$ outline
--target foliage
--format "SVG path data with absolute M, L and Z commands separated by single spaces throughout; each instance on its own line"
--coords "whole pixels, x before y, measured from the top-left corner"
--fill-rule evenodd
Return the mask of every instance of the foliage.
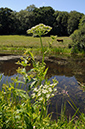
M 19 35 L 23 34 L 26 35 L 26 30 L 31 28 L 31 27 L 36 25 L 42 23 L 46 25 L 48 25 L 52 27 L 52 30 L 46 35 L 54 35 L 63 36 L 67 36 L 73 33 L 74 30 L 78 28 L 80 19 L 82 18 L 83 14 L 76 11 L 71 11 L 70 13 L 62 11 L 56 11 L 51 7 L 50 6 L 46 7 L 42 7 L 38 8 L 34 6 L 36 5 L 29 5 L 31 6 L 27 6 L 27 8 L 23 10 L 21 10 L 18 12 L 16 12 L 8 8 L 0 8 L 0 33 L 1 35 L 16 34 L 21 34 Z
M 53 27 L 54 17 L 53 15 L 55 11 L 54 10 L 52 7 L 48 6 L 49 7 L 45 7 L 35 8 L 33 11 L 35 18 L 35 25 L 39 24 L 40 23 L 44 23 L 42 24 L 48 25 L 52 27 Z
M 73 44 L 73 53 L 75 51 L 76 52 L 81 51 L 85 51 L 85 23 L 81 28 L 75 31 L 74 32 L 71 36 L 73 42 L 72 46 Z
M 37 128 L 48 127 L 48 129 L 51 125 L 50 118 L 48 118 L 47 111 L 47 102 L 51 96 L 54 96 L 53 92 L 55 92 L 54 86 L 57 85 L 57 81 L 55 80 L 52 81 L 55 83 L 51 84 L 50 83 L 50 82 L 46 80 L 44 83 L 45 84 L 41 84 L 47 72 L 47 69 L 45 69 L 45 64 L 40 63 L 38 62 L 36 63 L 32 54 L 33 53 L 29 53 L 33 61 L 33 64 L 34 68 L 32 69 L 27 73 L 26 70 L 26 66 L 27 66 L 31 65 L 27 62 L 31 61 L 27 55 L 25 59 L 24 57 L 21 62 L 18 62 L 18 64 L 20 64 L 25 68 L 18 68 L 17 72 L 21 74 L 22 75 L 24 80 L 19 80 L 18 77 L 14 78 L 12 83 L 8 84 L 10 85 L 4 84 L 3 86 L 1 94 L 1 111 L 0 115 L 1 119 L 1 124 L 0 122 L 1 127 L 7 129 L 16 128 L 28 128 L 33 129 L 34 125 Z M 24 85 L 28 84 L 27 91 L 25 91 L 21 89 L 16 89 L 18 88 L 13 86 L 16 82 L 16 86 L 19 84 L 24 84 Z M 32 92 L 31 94 L 29 93 Z M 32 101 L 34 102 L 31 102 Z
M 48 41 L 49 47 L 50 48 L 52 48 L 52 45 L 54 41 L 57 37 L 58 36 L 55 36 L 51 35 L 50 38 L 51 36 L 51 41 Z
M 26 7 L 28 8 L 24 9 L 29 12 L 31 12 L 36 8 L 34 4 L 31 5 Z
M 17 20 L 16 19 L 16 13 L 11 10 L 12 9 L 6 8 L 0 8 L 0 34 L 3 34 L 1 35 L 6 34 L 7 34 L 7 35 L 11 33 L 11 34 L 15 34 L 13 33 L 15 32 L 17 27 L 16 24 Z
M 85 23 L 85 16 L 84 14 L 80 20 L 79 27 L 79 28 L 83 26 Z
M 67 30 L 67 24 L 69 16 L 69 14 L 70 13 L 66 12 L 55 11 L 54 15 L 55 19 L 55 24 L 54 22 L 53 26 L 55 33 L 56 34 L 60 36 L 63 35 L 63 36 L 68 35 Z
M 28 12 L 27 8 L 26 10 L 21 10 L 20 12 L 16 13 L 17 23 L 18 27 L 16 31 L 17 31 L 17 34 L 26 34 L 26 30 L 29 28 L 31 28 L 33 24 L 32 23 L 34 22 L 33 18 L 34 20 L 34 16 L 32 12 L 30 12 L 32 11 Z
M 75 11 L 71 11 L 69 15 L 68 24 L 67 28 L 68 32 L 69 35 L 73 33 L 74 31 L 74 30 L 78 29 L 78 27 L 81 17 L 82 19 L 83 14 Z

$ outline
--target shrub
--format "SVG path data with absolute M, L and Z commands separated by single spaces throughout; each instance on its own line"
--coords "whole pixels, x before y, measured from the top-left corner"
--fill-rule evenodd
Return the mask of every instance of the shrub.
M 79 28 L 83 26 L 85 23 L 85 14 L 84 16 L 82 16 L 81 20 L 80 18 Z
M 71 36 L 73 43 L 72 44 L 73 48 L 72 50 L 74 53 L 75 49 L 76 51 L 81 51 L 79 52 L 84 51 L 85 51 L 85 23 L 82 27 L 75 31 L 74 32 Z M 76 50 L 76 49 L 77 49 L 78 50 Z

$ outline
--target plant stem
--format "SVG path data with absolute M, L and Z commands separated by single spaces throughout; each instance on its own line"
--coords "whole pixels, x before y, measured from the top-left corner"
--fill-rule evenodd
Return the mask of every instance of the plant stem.
M 44 50 L 42 40 L 41 36 L 40 35 L 40 41 L 43 54 L 42 63 L 44 62 Z

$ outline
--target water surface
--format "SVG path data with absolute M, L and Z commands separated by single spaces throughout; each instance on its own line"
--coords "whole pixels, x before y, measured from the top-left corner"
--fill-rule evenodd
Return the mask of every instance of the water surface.
M 49 60 L 45 60 L 46 63 L 49 68 L 47 75 L 48 79 L 50 79 L 51 82 L 53 78 L 56 78 L 58 81 L 59 82 L 56 88 L 57 88 L 57 92 L 53 98 L 51 100 L 49 107 L 49 112 L 52 111 L 53 113 L 53 118 L 56 118 L 57 114 L 59 114 L 61 110 L 61 105 L 64 105 L 66 101 L 66 111 L 67 117 L 69 114 L 73 114 L 75 112 L 71 107 L 67 101 L 71 102 L 70 99 L 71 98 L 75 104 L 80 110 L 80 111 L 85 113 L 85 93 L 82 89 L 78 83 L 78 82 L 83 83 L 85 84 L 85 58 L 76 58 L 76 59 L 72 57 L 73 58 L 68 59 L 54 58 L 49 58 Z M 16 60 L 11 60 L 7 61 L 0 61 L 0 73 L 4 73 L 0 88 L 1 90 L 2 83 L 7 81 L 5 80 L 11 81 L 11 77 L 16 77 L 17 74 L 16 69 L 19 67 L 17 66 L 19 65 L 15 64 Z M 29 70 L 32 66 L 27 69 Z M 68 96 L 69 94 L 69 98 Z

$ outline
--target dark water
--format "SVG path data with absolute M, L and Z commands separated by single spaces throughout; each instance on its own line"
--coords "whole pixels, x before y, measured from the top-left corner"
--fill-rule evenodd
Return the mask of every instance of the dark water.
M 85 84 L 85 58 L 74 58 L 74 57 L 66 59 L 56 58 L 51 57 L 49 60 L 45 60 L 46 63 L 49 68 L 47 76 L 50 81 L 54 78 L 56 78 L 58 81 L 59 82 L 57 86 L 57 92 L 53 98 L 51 100 L 49 107 L 49 112 L 52 111 L 53 113 L 53 118 L 57 118 L 56 117 L 61 111 L 61 105 L 64 105 L 66 101 L 66 112 L 65 112 L 67 116 L 70 114 L 72 115 L 75 111 L 70 105 L 67 101 L 70 101 L 68 102 L 72 103 L 70 99 L 71 98 L 76 106 L 80 109 L 80 111 L 85 113 L 85 93 L 82 89 L 78 83 L 78 82 L 81 83 Z M 9 60 L 11 61 L 0 61 L 0 73 L 4 73 L 3 78 L 1 84 L 7 80 L 10 81 L 11 79 L 11 77 L 16 77 L 17 73 L 16 70 L 18 67 L 18 65 L 14 63 L 17 61 L 13 60 Z M 31 67 L 27 69 L 29 70 Z M 1 85 L 0 88 L 1 90 Z

